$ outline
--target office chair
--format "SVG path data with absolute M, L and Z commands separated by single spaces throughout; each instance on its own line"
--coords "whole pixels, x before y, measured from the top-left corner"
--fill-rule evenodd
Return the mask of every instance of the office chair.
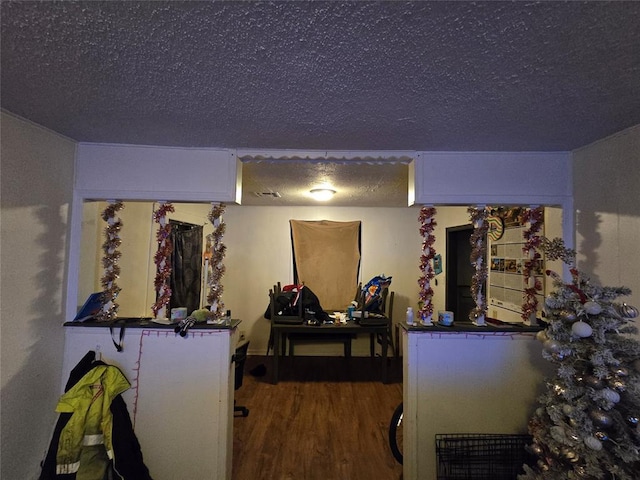
M 235 364 L 235 373 L 234 390 L 238 390 L 242 386 L 244 367 L 247 356 L 248 347 L 250 342 L 248 340 L 238 345 L 232 359 Z M 242 417 L 247 417 L 249 413 L 249 409 L 244 406 L 237 406 L 234 398 L 234 417 L 236 413 L 240 413 Z

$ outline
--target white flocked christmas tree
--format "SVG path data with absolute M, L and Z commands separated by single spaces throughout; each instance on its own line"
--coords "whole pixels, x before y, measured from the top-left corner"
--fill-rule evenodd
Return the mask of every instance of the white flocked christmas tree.
M 543 357 L 558 366 L 554 376 L 547 379 L 543 394 L 539 397 L 539 405 L 529 423 L 529 431 L 533 438 L 530 448 L 535 457 L 534 464 L 524 467 L 525 472 L 518 480 L 551 479 L 558 480 L 577 479 L 640 480 L 640 343 L 636 338 L 637 330 L 633 323 L 639 314 L 636 308 L 621 301 L 620 297 L 628 296 L 632 291 L 624 287 L 604 287 L 593 284 L 575 268 L 575 251 L 566 248 L 561 239 L 543 239 L 541 248 L 549 260 L 561 259 L 569 266 L 571 281 L 565 283 L 557 273 L 546 271 L 554 280 L 555 290 L 545 300 L 547 328 L 537 334 L 543 345 Z

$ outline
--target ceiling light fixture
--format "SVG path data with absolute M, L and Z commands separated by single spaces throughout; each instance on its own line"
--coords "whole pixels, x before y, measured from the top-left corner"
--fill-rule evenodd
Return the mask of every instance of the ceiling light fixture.
M 327 201 L 331 199 L 336 192 L 333 188 L 323 187 L 321 188 L 315 188 L 310 190 L 311 196 L 317 201 Z

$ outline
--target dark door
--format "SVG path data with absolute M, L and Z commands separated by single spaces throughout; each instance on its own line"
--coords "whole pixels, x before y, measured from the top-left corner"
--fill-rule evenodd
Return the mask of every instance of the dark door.
M 471 288 L 472 278 L 475 272 L 470 260 L 471 252 L 470 238 L 473 231 L 472 224 L 446 228 L 446 290 L 445 299 L 446 309 L 453 312 L 455 321 L 468 321 L 470 312 L 476 306 L 471 294 Z
M 200 308 L 203 244 L 203 225 L 196 225 L 178 221 L 170 220 L 173 249 L 171 256 L 171 272 L 170 281 L 171 295 L 169 309 L 179 307 L 186 307 L 188 315 L 195 310 Z

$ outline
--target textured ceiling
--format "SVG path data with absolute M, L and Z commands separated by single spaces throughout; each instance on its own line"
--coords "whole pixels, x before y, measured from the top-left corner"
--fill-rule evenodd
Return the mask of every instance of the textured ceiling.
M 261 149 L 378 150 L 517 150 L 554 151 L 575 149 L 640 122 L 640 2 L 499 2 L 319 2 L 63 1 L 1 1 L 1 108 L 79 141 L 94 142 Z M 286 179 L 299 169 L 278 172 Z M 344 181 L 359 181 L 355 174 Z

